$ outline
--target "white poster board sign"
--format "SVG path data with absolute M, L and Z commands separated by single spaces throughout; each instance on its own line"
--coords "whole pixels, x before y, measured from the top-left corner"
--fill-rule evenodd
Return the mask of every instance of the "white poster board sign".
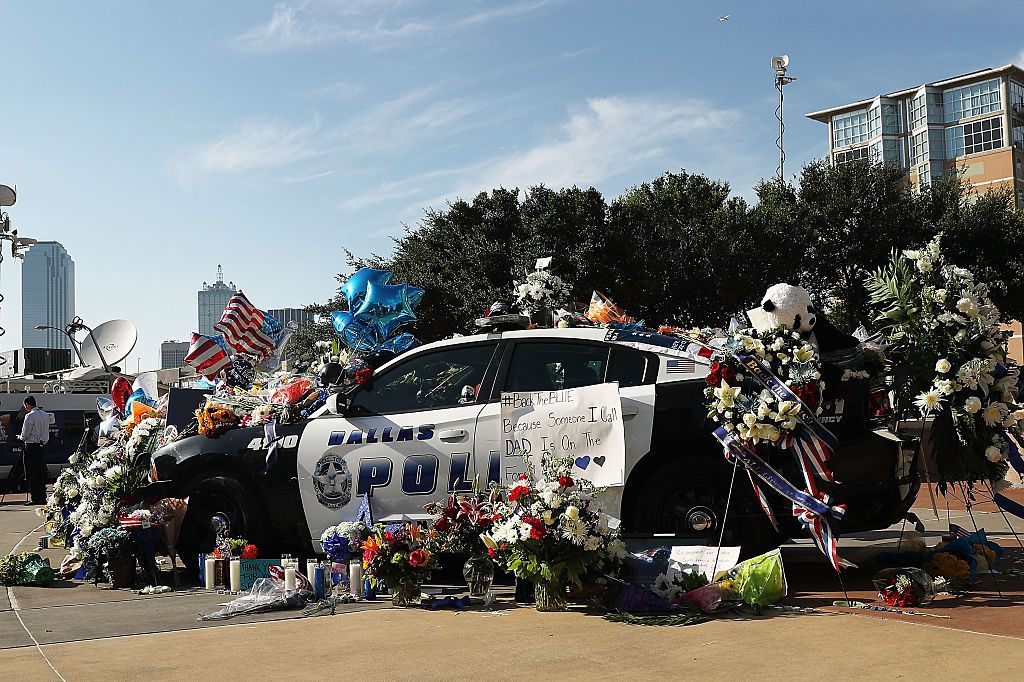
M 666 577 L 670 580 L 681 572 L 702 573 L 710 580 L 714 580 L 714 574 L 730 569 L 738 563 L 741 547 L 724 546 L 720 548 L 716 546 L 694 545 L 672 546 Z
M 586 478 L 599 487 L 624 485 L 625 450 L 621 403 L 616 382 L 585 387 L 552 391 L 526 392 L 503 392 L 501 402 L 501 436 L 505 457 L 529 457 L 539 474 L 542 455 L 573 458 L 572 476 Z

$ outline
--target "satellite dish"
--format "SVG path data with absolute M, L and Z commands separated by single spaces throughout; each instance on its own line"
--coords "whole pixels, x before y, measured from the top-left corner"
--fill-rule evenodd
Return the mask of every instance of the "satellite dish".
M 785 55 L 775 56 L 771 58 L 771 64 L 772 68 L 778 71 L 780 70 L 784 70 L 788 67 L 790 60 L 789 55 Z
M 87 334 L 79 343 L 79 353 L 84 364 L 88 366 L 103 367 L 105 359 L 107 366 L 114 365 L 125 358 L 133 349 L 137 341 L 138 336 L 137 329 L 134 324 L 126 320 L 116 319 L 101 324 L 92 330 L 91 337 Z
M 6 207 L 14 205 L 16 202 L 16 191 L 10 187 L 5 185 L 0 185 L 0 207 Z

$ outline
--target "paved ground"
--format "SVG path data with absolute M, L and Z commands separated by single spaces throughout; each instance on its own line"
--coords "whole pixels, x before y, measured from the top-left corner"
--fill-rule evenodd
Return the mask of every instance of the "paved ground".
M 420 679 L 450 679 L 457 669 L 507 677 L 523 672 L 540 679 L 625 678 L 640 675 L 710 679 L 749 674 L 771 679 L 786 677 L 798 666 L 809 666 L 808 647 L 814 647 L 814 669 L 845 677 L 947 677 L 975 675 L 993 660 L 1014 661 L 1024 654 L 1024 580 L 1004 576 L 998 583 L 982 583 L 968 596 L 944 596 L 922 611 L 951 617 L 896 616 L 830 606 L 841 594 L 837 580 L 814 549 L 801 544 L 784 548 L 790 591 L 788 605 L 818 609 L 759 618 L 729 618 L 684 628 L 626 626 L 583 613 L 541 614 L 529 608 L 460 613 L 394 609 L 382 602 L 346 606 L 338 615 L 304 619 L 294 611 L 209 623 L 196 622 L 197 614 L 210 612 L 229 597 L 199 590 L 185 590 L 152 597 L 64 581 L 51 588 L 0 589 L 0 669 L 9 680 L 58 679 L 50 664 L 67 680 L 137 679 L 216 675 L 227 679 L 260 678 L 307 679 L 354 673 L 369 680 L 408 675 Z M 31 507 L 0 503 L 0 553 L 35 547 L 38 533 L 29 533 L 39 522 Z M 843 539 L 843 555 L 859 563 L 900 536 L 897 528 Z M 844 576 L 852 598 L 873 602 L 869 579 L 874 567 L 868 563 Z M 974 519 L 1006 546 L 1015 545 L 1000 514 L 979 510 Z M 926 524 L 929 544 L 934 544 L 947 524 L 945 504 L 941 497 L 938 522 L 930 510 L 916 510 Z M 1024 569 L 1024 550 L 1010 548 L 1003 567 Z M 951 521 L 972 529 L 970 517 L 954 503 L 948 512 Z M 43 552 L 56 566 L 64 552 L 50 549 Z

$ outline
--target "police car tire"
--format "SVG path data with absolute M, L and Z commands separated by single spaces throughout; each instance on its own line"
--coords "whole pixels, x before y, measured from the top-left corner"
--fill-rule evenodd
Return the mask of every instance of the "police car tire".
M 197 567 L 198 554 L 209 549 L 213 535 L 208 522 L 216 512 L 224 512 L 232 521 L 229 537 L 244 538 L 262 550 L 266 548 L 265 541 L 266 517 L 258 493 L 251 484 L 232 473 L 221 471 L 210 471 L 197 474 L 183 487 L 183 497 L 188 497 L 189 503 L 177 549 L 178 553 L 186 567 Z
M 656 470 L 641 487 L 633 512 L 633 530 L 641 534 L 675 532 L 679 538 L 699 538 L 709 545 L 717 545 L 728 493 L 732 467 L 726 464 L 724 458 L 692 457 L 668 462 Z M 747 558 L 775 548 L 785 541 L 775 530 L 756 502 L 745 474 L 738 470 L 727 517 L 724 543 L 742 546 L 741 557 Z M 685 501 L 692 510 L 704 506 L 715 515 L 715 526 L 704 533 L 686 533 L 666 526 L 666 518 L 679 516 L 670 507 L 678 507 L 679 501 Z

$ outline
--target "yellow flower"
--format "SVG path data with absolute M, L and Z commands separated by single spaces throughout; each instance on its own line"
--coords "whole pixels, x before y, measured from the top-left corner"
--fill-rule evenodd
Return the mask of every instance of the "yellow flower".
M 794 357 L 799 362 L 809 362 L 813 358 L 814 354 L 813 348 L 809 345 L 805 345 L 794 351 Z

